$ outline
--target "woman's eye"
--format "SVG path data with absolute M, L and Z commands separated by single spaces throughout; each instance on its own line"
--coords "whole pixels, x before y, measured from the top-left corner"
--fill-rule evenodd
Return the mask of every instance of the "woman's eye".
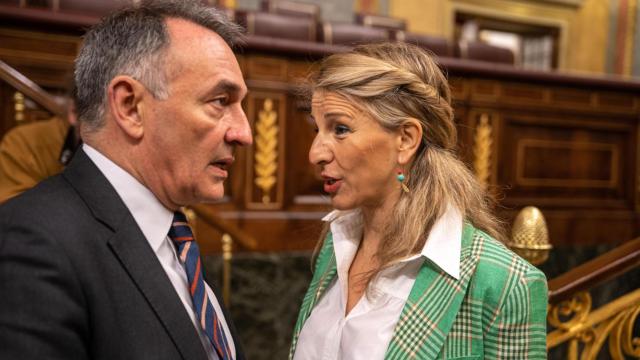
M 348 127 L 344 125 L 336 125 L 334 129 L 336 135 L 343 135 L 351 131 L 352 130 Z

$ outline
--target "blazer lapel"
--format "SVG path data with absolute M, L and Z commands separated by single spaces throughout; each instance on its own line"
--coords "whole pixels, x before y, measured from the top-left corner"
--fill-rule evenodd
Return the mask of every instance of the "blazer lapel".
M 310 314 L 313 308 L 337 274 L 337 268 L 335 256 L 333 249 L 333 240 L 330 232 L 325 239 L 322 249 L 318 256 L 315 271 L 311 283 L 302 303 L 294 331 L 292 343 L 289 355 L 289 359 L 293 358 L 298 339 L 303 326 Z
M 108 240 L 108 245 L 147 301 L 173 341 L 183 359 L 206 359 L 207 357 L 198 334 L 165 272 L 155 254 L 130 213 L 109 182 L 83 151 L 79 150 L 63 173 L 64 176 L 84 200 L 96 218 L 114 232 Z
M 466 293 L 467 288 L 478 261 L 478 255 L 472 246 L 474 229 L 471 225 L 465 224 L 462 238 L 461 265 L 460 279 L 456 280 L 426 260 L 418 274 L 414 285 L 396 326 L 389 346 L 385 355 L 385 359 L 435 359 L 439 353 L 450 330 Z

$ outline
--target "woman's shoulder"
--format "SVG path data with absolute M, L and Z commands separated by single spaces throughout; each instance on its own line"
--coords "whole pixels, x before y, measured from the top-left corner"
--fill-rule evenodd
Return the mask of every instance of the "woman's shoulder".
M 515 289 L 519 287 L 529 288 L 536 287 L 536 283 L 546 290 L 546 278 L 543 272 L 509 249 L 506 245 L 490 236 L 479 229 L 473 228 L 471 234 L 470 255 L 477 258 L 477 263 L 474 275 L 474 282 L 475 287 L 486 292 L 490 295 L 494 295 L 498 297 L 511 293 Z

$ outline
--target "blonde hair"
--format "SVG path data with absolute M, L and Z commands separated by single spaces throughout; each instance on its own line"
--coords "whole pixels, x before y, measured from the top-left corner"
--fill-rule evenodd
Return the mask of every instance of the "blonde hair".
M 457 138 L 449 86 L 446 78 L 432 57 L 423 50 L 415 46 L 403 43 L 383 43 L 358 46 L 350 52 L 332 55 L 323 60 L 311 80 L 311 91 L 328 91 L 342 95 L 360 106 L 384 127 L 390 130 L 395 130 L 412 117 L 420 122 L 423 132 L 422 141 L 412 161 L 404 171 L 407 176 L 406 183 L 410 190 L 408 194 L 403 192 L 385 228 L 385 234 L 377 252 L 378 267 L 368 279 L 397 260 L 420 252 L 432 227 L 438 218 L 443 215 L 449 205 L 454 206 L 459 210 L 465 220 L 497 239 L 503 240 L 502 226 L 490 210 L 492 202 L 481 185 L 463 162 L 455 155 Z M 321 247 L 329 228 L 327 223 L 316 250 L 316 254 Z

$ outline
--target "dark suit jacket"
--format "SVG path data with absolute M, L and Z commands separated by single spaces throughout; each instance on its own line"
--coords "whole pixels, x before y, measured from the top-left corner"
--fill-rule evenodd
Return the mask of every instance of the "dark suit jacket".
M 0 359 L 65 359 L 123 359 L 142 360 L 179 359 L 192 360 L 207 359 L 196 330 L 157 258 L 132 216 L 111 185 L 84 152 L 79 151 L 62 174 L 46 180 L 33 189 L 0 206 Z M 230 318 L 225 310 L 225 318 L 233 335 L 238 359 L 243 359 L 240 343 Z M 213 291 L 220 294 L 210 282 Z

